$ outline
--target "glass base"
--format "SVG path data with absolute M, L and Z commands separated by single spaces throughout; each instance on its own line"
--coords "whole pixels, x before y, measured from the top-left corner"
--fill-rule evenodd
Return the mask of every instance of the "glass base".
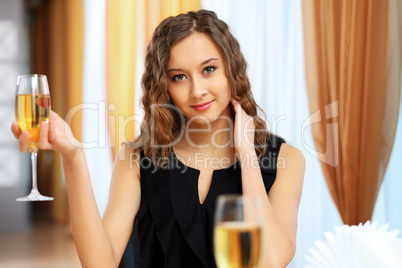
M 30 194 L 28 196 L 17 198 L 16 201 L 51 201 L 55 199 L 52 197 L 44 196 L 40 194 L 38 190 L 34 189 L 32 189 Z

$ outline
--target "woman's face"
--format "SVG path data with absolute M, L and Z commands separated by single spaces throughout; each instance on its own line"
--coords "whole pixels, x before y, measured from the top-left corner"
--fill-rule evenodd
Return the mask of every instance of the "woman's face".
M 195 32 L 172 47 L 169 61 L 167 65 L 168 87 L 168 92 L 175 105 L 183 114 L 187 120 L 193 119 L 193 123 L 203 125 L 215 121 L 220 116 L 231 116 L 229 104 L 231 96 L 231 92 L 227 78 L 225 74 L 225 64 L 222 56 L 218 48 L 210 38 L 205 33 Z

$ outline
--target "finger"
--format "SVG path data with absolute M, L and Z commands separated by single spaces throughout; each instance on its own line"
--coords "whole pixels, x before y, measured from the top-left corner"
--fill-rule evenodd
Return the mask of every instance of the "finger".
M 57 120 L 62 120 L 60 116 L 55 112 L 51 110 L 50 113 L 49 122 Z
M 51 111 L 51 112 L 48 124 L 47 125 L 48 129 L 47 134 L 48 135 L 47 138 L 48 143 L 52 144 L 52 142 L 56 137 L 57 130 L 56 127 L 58 124 L 57 120 L 61 119 L 58 115 L 58 114 Z
M 248 117 L 248 118 L 245 123 L 246 123 L 246 127 L 250 129 L 255 129 L 256 125 L 254 119 L 252 117 Z M 246 112 L 245 114 L 247 115 Z
M 14 134 L 15 138 L 19 139 L 20 135 L 21 135 L 21 131 L 17 123 L 18 122 L 12 122 L 11 129 L 12 133 Z
M 248 116 L 248 115 L 245 111 L 241 105 L 241 103 L 237 100 L 232 97 L 231 99 L 231 103 L 232 103 L 237 114 L 238 110 L 239 111 L 241 112 L 238 114 L 242 114 L 242 116 Z
M 49 123 L 44 121 L 41 124 L 40 130 L 39 147 L 41 149 L 48 149 L 49 147 L 48 137 L 49 127 Z
M 237 100 L 232 97 L 231 100 L 231 102 L 236 113 L 240 110 L 238 109 L 241 108 L 240 104 Z
M 24 153 L 29 151 L 28 145 L 29 139 L 29 132 L 25 130 L 26 131 L 22 131 L 20 136 L 19 137 L 19 148 L 21 152 L 25 152 Z

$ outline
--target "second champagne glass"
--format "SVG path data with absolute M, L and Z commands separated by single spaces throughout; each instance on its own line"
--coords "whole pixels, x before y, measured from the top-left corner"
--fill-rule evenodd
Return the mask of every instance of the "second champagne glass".
M 30 74 L 28 75 L 24 75 L 18 76 L 17 82 L 15 108 L 16 120 L 21 130 L 27 130 L 29 133 L 29 149 L 31 154 L 32 176 L 32 186 L 31 193 L 25 197 L 17 198 L 17 201 L 46 201 L 53 200 L 54 198 L 41 195 L 38 190 L 37 183 L 37 157 L 40 129 L 41 123 L 49 120 L 51 106 L 50 105 L 50 93 L 46 75 Z
M 222 195 L 218 197 L 214 221 L 214 235 L 213 240 L 214 252 L 216 263 L 219 268 L 252 268 L 259 267 L 262 238 L 262 214 L 260 200 L 254 196 L 230 195 Z

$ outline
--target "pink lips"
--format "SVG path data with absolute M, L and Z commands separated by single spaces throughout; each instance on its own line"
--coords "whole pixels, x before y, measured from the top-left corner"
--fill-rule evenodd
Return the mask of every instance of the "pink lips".
M 202 103 L 197 105 L 191 106 L 193 108 L 198 111 L 203 111 L 207 109 L 212 105 L 213 101 L 209 101 L 211 102 Z

